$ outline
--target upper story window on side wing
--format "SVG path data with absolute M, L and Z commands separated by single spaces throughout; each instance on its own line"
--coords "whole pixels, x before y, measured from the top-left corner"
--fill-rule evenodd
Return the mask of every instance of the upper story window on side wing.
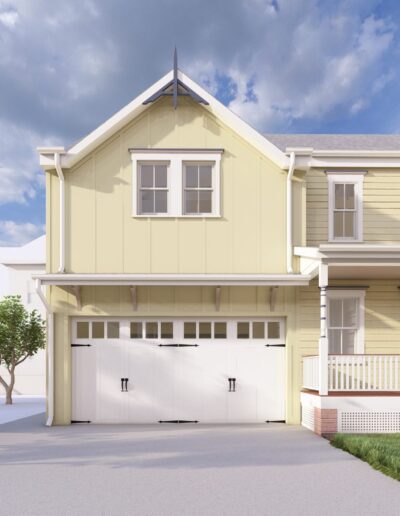
M 132 175 L 132 217 L 220 217 L 220 165 L 222 150 L 186 150 L 178 151 L 165 149 L 161 150 L 147 149 L 131 149 L 133 166 Z
M 328 229 L 329 233 L 328 237 L 330 242 L 361 242 L 363 239 L 363 188 L 364 172 L 347 174 L 340 172 L 328 172 L 328 190 L 329 194 L 328 205 Z

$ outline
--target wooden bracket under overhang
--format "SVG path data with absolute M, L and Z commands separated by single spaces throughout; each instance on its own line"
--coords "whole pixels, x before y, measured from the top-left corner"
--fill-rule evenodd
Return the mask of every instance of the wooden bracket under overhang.
M 279 286 L 273 286 L 271 287 L 270 288 L 269 297 L 269 301 L 270 311 L 273 312 L 275 311 L 276 299 Z
M 218 285 L 215 289 L 215 307 L 216 311 L 218 311 L 220 310 L 221 292 L 221 287 L 219 286 Z
M 133 311 L 137 311 L 137 287 L 135 286 L 130 286 L 130 290 L 132 306 Z

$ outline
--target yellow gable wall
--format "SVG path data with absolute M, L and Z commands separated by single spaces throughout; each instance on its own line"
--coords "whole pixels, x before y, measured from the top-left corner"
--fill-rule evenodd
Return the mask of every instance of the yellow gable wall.
M 286 172 L 280 169 L 230 129 L 223 125 L 202 107 L 190 100 L 181 100 L 176 111 L 172 108 L 170 98 L 157 103 L 72 169 L 65 171 L 66 183 L 66 268 L 67 272 L 129 273 L 286 273 Z M 132 167 L 129 147 L 168 148 L 224 148 L 221 166 L 221 195 L 222 217 L 217 219 L 152 218 L 135 218 L 131 216 L 132 193 L 131 189 Z M 47 270 L 54 272 L 58 269 L 58 177 L 53 173 L 48 173 L 47 187 L 50 199 L 47 206 L 50 261 Z M 295 186 L 295 197 L 301 205 L 301 187 Z M 297 239 L 300 244 L 302 230 L 296 217 Z

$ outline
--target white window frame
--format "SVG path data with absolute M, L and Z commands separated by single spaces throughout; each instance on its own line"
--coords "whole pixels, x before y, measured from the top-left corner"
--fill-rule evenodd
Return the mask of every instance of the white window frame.
M 221 193 L 221 162 L 222 150 L 189 150 L 180 149 L 177 151 L 166 149 L 141 149 L 139 150 L 131 149 L 132 169 L 132 217 L 139 218 L 221 218 L 221 203 L 220 199 Z M 146 163 L 153 164 L 158 162 L 169 163 L 167 174 L 168 174 L 168 209 L 167 213 L 144 214 L 140 213 L 139 206 L 139 193 L 138 189 L 139 185 L 139 166 Z M 212 213 L 186 214 L 184 208 L 183 176 L 185 163 L 199 163 L 212 164 L 212 185 L 213 189 L 212 202 Z
M 170 203 L 171 192 L 170 185 L 170 161 L 154 160 L 147 160 L 143 161 L 138 161 L 136 166 L 137 168 L 137 174 L 136 203 L 137 209 L 140 216 L 147 217 L 147 216 L 156 217 L 163 217 L 167 216 Z M 140 194 L 141 190 L 148 190 L 153 191 L 160 190 L 162 191 L 167 190 L 167 212 L 157 213 L 140 213 Z M 139 175 L 141 165 L 162 165 L 167 166 L 167 184 L 166 188 L 162 187 L 142 188 L 139 181 L 140 173 Z
M 349 172 L 327 171 L 328 183 L 328 238 L 329 242 L 335 243 L 339 242 L 343 243 L 348 242 L 363 242 L 363 183 L 366 172 L 364 171 L 347 173 Z M 334 237 L 334 220 L 335 198 L 335 184 L 354 184 L 355 206 L 355 233 L 354 237 Z
M 354 354 L 365 354 L 365 290 L 342 290 L 338 289 L 333 290 L 327 289 L 327 301 L 328 305 L 327 314 L 327 332 L 330 328 L 329 315 L 330 312 L 329 305 L 331 299 L 345 299 L 354 298 L 358 300 L 358 326 L 355 345 Z

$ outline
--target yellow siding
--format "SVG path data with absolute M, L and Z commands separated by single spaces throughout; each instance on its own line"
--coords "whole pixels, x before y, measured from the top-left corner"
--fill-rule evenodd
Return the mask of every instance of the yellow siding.
M 364 225 L 363 230 L 365 243 L 380 243 L 384 244 L 399 243 L 400 239 L 400 171 L 396 170 L 371 170 L 365 175 L 363 191 L 363 205 Z M 306 204 L 307 214 L 307 244 L 313 246 L 328 242 L 328 187 L 326 175 L 323 170 L 312 170 L 306 175 L 307 187 L 307 200 Z
M 173 110 L 168 99 L 153 106 L 72 169 L 65 171 L 66 185 L 66 272 L 134 273 L 284 273 L 286 245 L 286 174 L 230 129 L 223 125 L 202 107 L 191 101 L 180 101 L 179 109 Z M 135 218 L 131 216 L 132 201 L 132 165 L 129 152 L 129 147 L 188 148 L 224 148 L 221 166 L 221 197 L 222 215 L 221 219 L 165 218 Z M 58 178 L 53 174 L 48 186 L 48 216 L 51 220 L 48 233 L 52 244 L 49 257 L 50 271 L 55 272 L 58 267 Z

